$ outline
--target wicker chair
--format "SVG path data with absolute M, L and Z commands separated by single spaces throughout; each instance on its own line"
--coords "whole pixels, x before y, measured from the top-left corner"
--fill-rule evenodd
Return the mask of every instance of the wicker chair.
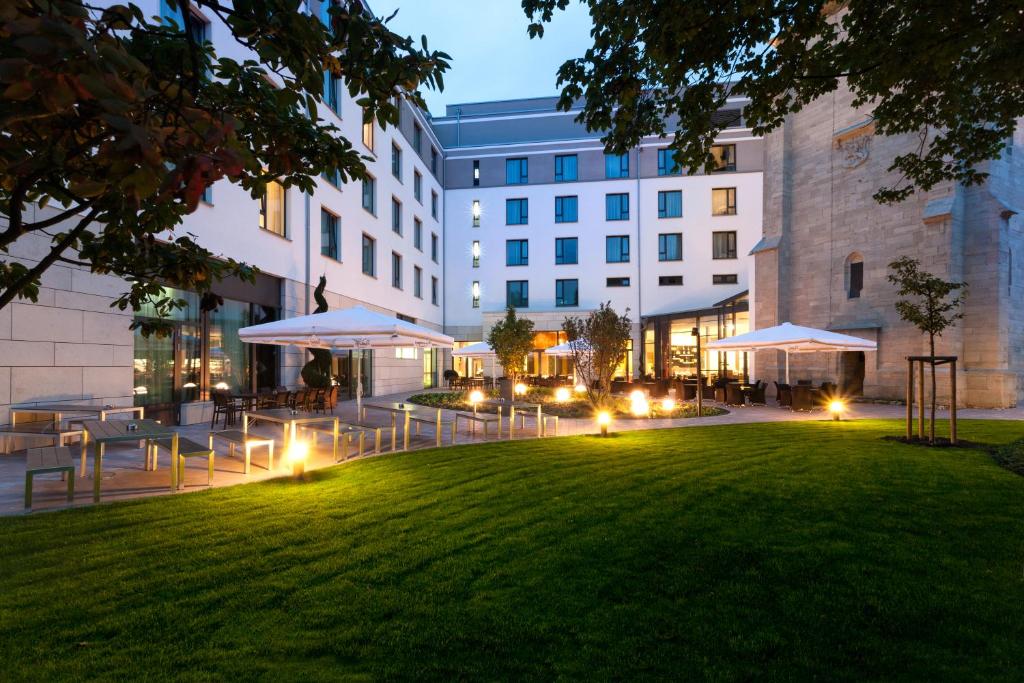
M 792 390 L 789 384 L 782 383 L 774 382 L 777 393 L 777 399 L 779 406 L 792 406 Z
M 766 386 L 762 381 L 758 380 L 753 387 L 748 390 L 748 397 L 751 404 L 758 404 L 762 405 L 766 404 Z
M 730 383 L 725 386 L 725 393 L 726 403 L 730 405 L 745 405 L 744 395 L 740 385 L 736 383 Z

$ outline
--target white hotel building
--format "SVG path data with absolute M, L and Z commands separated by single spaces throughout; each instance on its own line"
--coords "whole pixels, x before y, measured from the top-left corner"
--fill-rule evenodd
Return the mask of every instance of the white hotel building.
M 298 383 L 304 351 L 242 344 L 235 333 L 245 325 L 312 312 L 312 291 L 323 274 L 331 307 L 361 305 L 452 334 L 460 342 L 480 341 L 512 296 L 526 295 L 518 309 L 538 323 L 537 351 L 531 359 L 531 370 L 545 375 L 563 371 L 539 353 L 556 340 L 565 315 L 584 314 L 606 300 L 637 322 L 627 373 L 665 376 L 686 371 L 692 362 L 690 328 L 696 325 L 713 338 L 745 329 L 750 315 L 748 289 L 753 281 L 750 251 L 761 235 L 762 145 L 738 119 L 721 137 L 722 171 L 711 175 L 672 174 L 659 150 L 665 142 L 652 139 L 622 159 L 605 159 L 598 137 L 573 122 L 573 113 L 554 112 L 554 98 L 457 105 L 437 119 L 404 103 L 399 128 L 364 126 L 357 102 L 337 83 L 319 115 L 374 159 L 367 164 L 374 181 L 337 186 L 322 178 L 312 193 L 273 185 L 260 200 L 228 182 L 218 182 L 176 233 L 193 233 L 212 253 L 230 256 L 260 269 L 257 283 L 222 282 L 213 289 L 226 300 L 217 311 L 202 312 L 197 304 L 177 314 L 173 336 L 147 339 L 129 329 L 134 314 L 109 307 L 128 284 L 69 264 L 54 265 L 44 275 L 38 303 L 18 300 L 0 310 L 0 425 L 9 422 L 9 406 L 58 401 L 146 405 L 150 414 L 186 424 L 210 419 L 210 392 L 220 386 L 242 391 Z M 355 353 L 363 353 L 363 384 L 368 393 L 380 395 L 432 387 L 452 361 L 448 352 L 411 350 L 346 352 L 336 358 L 334 372 L 344 399 L 355 395 Z M 246 56 L 215 17 L 197 15 L 219 53 L 241 59 Z M 14 243 L 10 257 L 31 265 L 45 254 L 46 241 L 31 236 Z M 146 14 L 168 13 L 159 0 L 140 0 Z

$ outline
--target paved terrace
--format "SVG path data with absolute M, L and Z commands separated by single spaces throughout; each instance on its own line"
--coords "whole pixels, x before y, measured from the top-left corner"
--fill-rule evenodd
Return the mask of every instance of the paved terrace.
M 171 494 L 168 451 L 160 451 L 158 470 L 144 470 L 143 450 L 131 443 L 107 445 L 103 465 L 102 502 Z M 274 470 L 267 470 L 266 448 L 254 448 L 250 475 L 244 474 L 244 457 L 240 448 L 235 457 L 229 457 L 227 443 L 215 441 L 216 459 L 213 487 L 229 486 L 289 475 L 289 464 L 283 452 L 280 425 L 264 423 L 251 428 L 252 433 L 276 439 Z M 768 422 L 830 419 L 824 411 L 796 412 L 769 405 L 764 406 L 730 407 L 728 414 L 700 419 L 616 419 L 612 431 Z M 74 502 L 69 505 L 66 500 L 66 485 L 57 474 L 35 476 L 33 512 L 92 505 L 92 457 L 90 444 L 86 477 L 77 479 Z M 0 455 L 0 515 L 24 514 L 25 455 Z M 846 418 L 904 418 L 906 407 L 898 405 L 850 404 Z M 185 486 L 179 493 L 207 490 L 207 459 L 191 458 L 186 461 Z M 957 415 L 962 419 L 1024 420 L 1024 408 L 999 410 L 961 409 Z M 334 465 L 329 437 L 320 436 L 318 447 L 311 447 L 305 468 L 311 470 Z M 594 419 L 560 419 L 558 429 L 559 436 L 596 433 Z M 367 421 L 383 427 L 382 454 L 391 452 L 389 414 L 380 411 L 367 411 Z M 410 452 L 435 446 L 433 427 L 423 426 L 420 436 L 410 435 Z M 207 443 L 209 422 L 177 428 L 179 434 L 201 443 Z M 484 442 L 481 425 L 472 436 L 461 421 L 455 444 L 479 443 Z M 355 401 L 338 403 L 334 413 L 343 421 L 356 421 Z M 516 440 L 535 438 L 536 431 L 531 420 L 525 430 L 515 429 Z M 404 401 L 411 393 L 371 398 L 368 402 Z M 366 457 L 373 457 L 373 438 L 367 438 Z M 72 444 L 76 467 L 80 465 L 78 444 Z M 401 420 L 399 416 L 397 446 L 402 449 Z M 450 432 L 443 434 L 443 445 L 449 446 Z M 357 459 L 353 447 L 348 461 Z M 488 440 L 495 440 L 493 427 Z M 947 417 L 947 411 L 940 411 L 940 417 Z M 508 439 L 506 428 L 501 438 Z

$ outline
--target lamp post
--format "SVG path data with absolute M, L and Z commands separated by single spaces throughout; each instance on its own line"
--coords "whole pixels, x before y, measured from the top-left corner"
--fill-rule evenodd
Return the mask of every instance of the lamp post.
M 692 336 L 696 339 L 696 364 L 698 385 L 696 390 L 697 406 L 697 417 L 702 417 L 702 402 L 703 386 L 700 337 L 700 332 L 699 327 L 693 327 L 691 331 Z

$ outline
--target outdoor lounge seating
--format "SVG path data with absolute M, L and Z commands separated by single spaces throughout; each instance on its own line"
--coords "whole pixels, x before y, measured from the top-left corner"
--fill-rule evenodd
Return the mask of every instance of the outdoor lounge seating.
M 214 438 L 228 442 L 229 448 L 229 456 L 234 458 L 237 447 L 241 447 L 244 452 L 244 473 L 249 475 L 251 467 L 251 453 L 253 448 L 266 447 L 268 454 L 267 470 L 273 470 L 274 456 L 274 439 L 255 435 L 241 430 L 210 431 L 211 445 Z
M 75 467 L 72 454 L 69 448 L 64 446 L 56 447 L 32 448 L 26 451 L 25 509 L 32 509 L 33 481 L 35 475 L 60 472 L 63 480 L 67 480 L 67 502 L 72 502 L 74 497 Z

